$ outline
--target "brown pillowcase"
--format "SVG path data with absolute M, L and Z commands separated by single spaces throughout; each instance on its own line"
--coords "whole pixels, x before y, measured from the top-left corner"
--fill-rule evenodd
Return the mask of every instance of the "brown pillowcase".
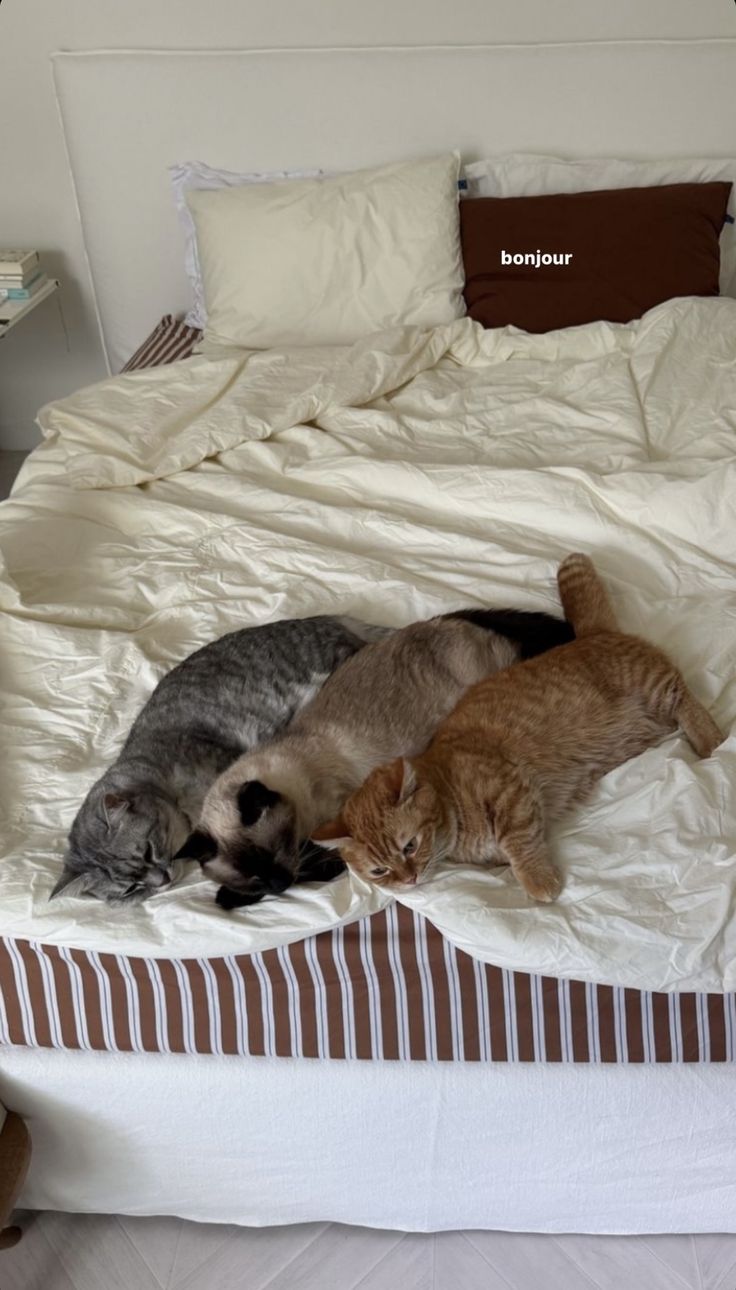
M 488 328 L 512 324 L 529 332 L 540 332 L 600 320 L 628 322 L 667 299 L 679 296 L 717 296 L 719 292 L 719 241 L 732 185 L 724 181 L 525 197 L 464 199 L 460 204 L 462 246 L 466 277 L 465 298 L 469 315 Z M 512 260 L 523 255 L 521 264 Z

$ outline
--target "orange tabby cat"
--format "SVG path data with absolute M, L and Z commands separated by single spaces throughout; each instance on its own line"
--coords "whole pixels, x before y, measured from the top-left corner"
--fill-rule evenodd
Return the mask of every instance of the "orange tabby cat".
M 442 725 L 424 753 L 410 762 L 402 759 L 376 769 L 347 801 L 339 818 L 315 831 L 314 840 L 339 849 L 345 862 L 361 877 L 382 887 L 405 886 L 419 881 L 432 861 L 440 859 L 483 864 L 507 863 L 530 896 L 548 902 L 558 895 L 562 881 L 547 852 L 546 825 L 581 800 L 605 773 L 654 744 L 678 724 L 700 757 L 708 757 L 724 738 L 711 717 L 689 690 L 680 674 L 662 651 L 636 637 L 619 632 L 606 592 L 587 556 L 569 555 L 558 571 L 558 584 L 565 613 L 578 639 L 472 686 Z

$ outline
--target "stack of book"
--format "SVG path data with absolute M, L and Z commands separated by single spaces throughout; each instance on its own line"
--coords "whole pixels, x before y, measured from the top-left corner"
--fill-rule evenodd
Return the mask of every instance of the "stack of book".
M 7 300 L 11 300 L 20 302 L 30 300 L 48 281 L 48 276 L 42 269 L 38 252 L 30 250 L 13 250 L 5 251 L 0 248 L 0 304 Z

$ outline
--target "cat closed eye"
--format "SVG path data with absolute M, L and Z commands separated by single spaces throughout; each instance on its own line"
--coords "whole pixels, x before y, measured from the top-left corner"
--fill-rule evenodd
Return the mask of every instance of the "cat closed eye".
M 413 855 L 417 851 L 418 841 L 415 836 L 405 844 L 402 850 L 402 854 L 406 857 Z
M 369 872 L 372 877 L 380 877 L 384 876 L 390 871 L 385 867 L 373 867 Z

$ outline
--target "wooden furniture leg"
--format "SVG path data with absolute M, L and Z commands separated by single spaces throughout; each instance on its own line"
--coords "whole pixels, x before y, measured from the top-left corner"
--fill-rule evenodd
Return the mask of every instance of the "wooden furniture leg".
M 20 1228 L 14 1226 L 4 1227 L 11 1215 L 27 1174 L 31 1156 L 31 1140 L 29 1132 L 22 1118 L 13 1112 L 8 1112 L 0 1133 L 0 1250 L 11 1248 L 20 1240 L 22 1234 Z

